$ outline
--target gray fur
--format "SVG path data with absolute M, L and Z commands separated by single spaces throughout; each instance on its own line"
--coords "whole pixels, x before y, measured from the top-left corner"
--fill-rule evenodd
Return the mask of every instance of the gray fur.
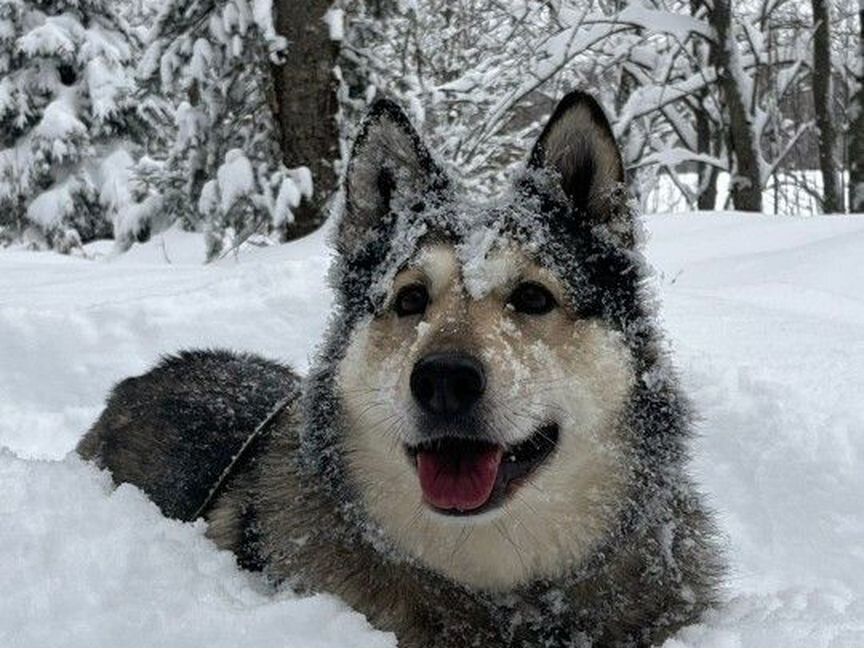
M 603 164 L 595 158 L 589 174 L 581 163 L 562 158 L 569 149 L 582 158 L 593 155 L 590 143 L 612 141 L 594 100 L 575 92 L 553 120 L 581 115 L 581 121 L 545 131 L 551 137 L 581 129 L 597 129 L 586 146 L 568 147 L 547 138 L 540 141 L 556 157 L 551 181 L 542 149 L 516 186 L 514 202 L 474 208 L 441 192 L 442 181 L 429 182 L 421 201 L 394 213 L 387 205 L 394 189 L 363 163 L 381 164 L 380 155 L 368 155 L 364 141 L 397 147 L 400 159 L 417 159 L 410 176 L 426 165 L 428 156 L 393 104 L 374 107 L 355 148 L 345 219 L 355 219 L 340 228 L 339 255 L 333 275 L 337 298 L 336 312 L 315 366 L 300 390 L 289 370 L 260 359 L 221 352 L 189 353 L 170 359 L 145 376 L 120 383 L 99 420 L 78 447 L 80 453 L 112 471 L 116 481 L 137 484 L 169 515 L 186 520 L 247 436 L 283 396 L 290 400 L 207 514 L 210 536 L 222 547 L 236 551 L 244 565 L 261 568 L 276 582 L 288 582 L 300 591 L 325 591 L 338 595 L 382 629 L 394 631 L 404 648 L 649 646 L 661 642 L 681 626 L 694 622 L 716 600 L 721 564 L 714 540 L 714 527 L 685 471 L 691 423 L 688 407 L 660 349 L 653 316 L 642 294 L 644 269 L 631 239 L 632 218 L 614 180 L 596 174 Z M 583 564 L 563 566 L 559 577 L 529 581 L 505 592 L 482 591 L 451 581 L 395 547 L 387 532 L 368 519 L 356 485 L 346 473 L 343 442 L 347 432 L 334 373 L 359 322 L 382 307 L 375 288 L 385 270 L 405 262 L 424 236 L 459 244 L 477 227 L 489 227 L 534 251 L 540 263 L 559 268 L 580 311 L 621 333 L 635 361 L 636 382 L 614 426 L 627 446 L 628 484 L 616 526 Z M 588 199 L 581 206 L 567 187 L 588 182 L 575 193 Z M 414 238 L 404 238 L 404 221 L 410 222 Z
M 159 365 L 145 375 L 124 380 L 113 389 L 105 409 L 91 430 L 79 443 L 77 450 L 82 457 L 94 460 L 98 466 L 110 469 L 116 483 L 130 482 L 145 491 L 167 516 L 189 521 L 217 481 L 221 472 L 239 451 L 244 441 L 280 400 L 298 392 L 298 379 L 287 367 L 257 357 L 218 350 L 185 351 L 163 359 Z

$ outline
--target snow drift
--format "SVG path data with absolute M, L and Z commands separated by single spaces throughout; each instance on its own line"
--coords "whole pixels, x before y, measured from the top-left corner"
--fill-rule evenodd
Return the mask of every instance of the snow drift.
M 141 493 L 127 486 L 112 491 L 108 476 L 66 454 L 97 415 L 113 382 L 146 369 L 163 353 L 187 346 L 226 346 L 270 355 L 303 370 L 327 318 L 329 297 L 324 281 L 328 258 L 321 233 L 287 246 L 252 251 L 203 267 L 204 244 L 199 236 L 172 231 L 122 256 L 94 262 L 42 253 L 0 252 L 0 447 L 0 564 L 5 586 L 0 597 L 0 646 L 199 646 L 375 647 L 396 645 L 393 636 L 371 630 L 362 618 L 328 595 L 305 598 L 271 590 L 256 576 L 238 571 L 230 554 L 218 551 L 204 538 L 201 524 L 182 524 L 165 519 Z M 859 394 L 864 375 L 864 272 L 859 261 L 864 244 L 864 219 L 852 217 L 786 218 L 736 214 L 649 217 L 649 255 L 676 364 L 702 418 L 692 469 L 718 514 L 732 568 L 727 583 L 728 603 L 668 642 L 667 648 L 858 647 L 864 645 L 864 407 Z

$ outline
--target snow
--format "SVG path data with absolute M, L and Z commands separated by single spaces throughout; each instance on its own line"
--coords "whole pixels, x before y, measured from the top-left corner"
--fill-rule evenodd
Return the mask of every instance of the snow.
M 255 188 L 254 173 L 250 162 L 242 149 L 232 149 L 226 153 L 225 162 L 218 168 L 217 177 L 221 198 L 221 208 L 223 213 L 227 213 L 239 199 L 253 192 Z
M 76 41 L 80 39 L 83 31 L 79 24 L 72 18 L 63 15 L 44 18 L 44 23 L 30 30 L 18 40 L 17 47 L 24 53 L 32 57 L 49 56 L 60 53 L 71 59 L 76 51 Z
M 99 161 L 96 181 L 99 188 L 100 202 L 114 212 L 133 202 L 131 187 L 134 181 L 133 173 L 135 161 L 126 149 L 119 147 Z
M 294 217 L 291 210 L 299 205 L 301 200 L 301 194 L 300 190 L 295 182 L 292 178 L 288 177 L 281 182 L 274 209 L 273 225 L 277 227 L 285 223 L 294 223 Z
M 0 196 L 13 197 L 12 208 L 18 203 L 27 210 L 27 237 L 33 245 L 50 245 L 70 251 L 77 242 L 104 233 L 111 216 L 95 199 L 102 188 L 95 176 L 100 175 L 98 167 L 106 162 L 101 153 L 112 153 L 120 139 L 128 135 L 132 110 L 130 95 L 135 85 L 131 75 L 132 48 L 137 46 L 125 30 L 125 24 L 99 3 L 18 3 L 0 2 L 5 32 L 9 38 L 0 54 L 0 113 L 13 128 L 4 139 L 0 153 Z M 125 207 L 118 202 L 122 192 L 114 190 L 110 201 L 112 212 Z
M 115 67 L 111 67 L 102 59 L 93 59 L 87 63 L 85 75 L 91 104 L 92 115 L 99 121 L 106 121 L 117 113 L 120 103 L 119 99 L 122 95 L 134 93 L 134 87 L 131 78 L 122 76 Z
M 197 38 L 194 43 L 189 68 L 190 77 L 202 82 L 206 80 L 209 71 L 213 64 L 214 53 L 209 41 L 203 38 Z
M 73 457 L 61 462 L 38 462 L 18 459 L 6 450 L 0 456 L 0 511 L 4 585 L 0 629 L 0 645 L 10 648 L 17 646 L 140 646 L 144 636 L 148 646 L 272 646 L 299 648 L 325 647 L 384 648 L 394 645 L 387 635 L 373 631 L 362 616 L 326 594 L 300 600 L 289 592 L 269 593 L 261 578 L 238 571 L 231 553 L 216 551 L 203 535 L 203 524 L 181 524 L 167 519 L 138 490 L 125 486 L 112 492 L 109 476 Z M 33 578 L 49 566 L 50 578 Z
M 285 177 L 282 178 L 272 211 L 272 222 L 274 227 L 278 227 L 286 223 L 294 223 L 294 216 L 292 210 L 300 205 L 302 199 L 310 199 L 313 195 L 313 179 L 310 169 L 304 165 L 291 169 L 285 170 Z
M 495 228 L 485 228 L 472 232 L 458 252 L 463 265 L 463 281 L 468 294 L 475 299 L 482 299 L 495 286 L 505 285 L 506 280 L 512 273 L 512 268 L 507 267 L 506 257 L 490 260 L 486 258 L 500 237 L 500 233 Z
M 302 196 L 308 199 L 312 197 L 314 192 L 314 187 L 312 174 L 310 169 L 305 166 L 301 166 L 289 170 L 288 174 L 296 184 Z
M 617 21 L 630 23 L 644 30 L 656 33 L 667 33 L 674 36 L 680 42 L 685 42 L 690 34 L 698 34 L 709 39 L 713 37 L 713 33 L 706 22 L 688 15 L 667 11 L 662 11 L 649 8 L 646 3 L 640 6 L 640 2 L 633 2 L 624 8 L 617 16 Z
M 60 223 L 64 216 L 71 214 L 75 207 L 74 194 L 80 190 L 80 180 L 76 176 L 71 176 L 39 194 L 27 207 L 27 219 L 47 229 Z
M 343 40 L 345 28 L 344 27 L 344 10 L 340 9 L 332 8 L 325 13 L 324 19 L 328 27 L 328 33 L 330 40 L 339 42 Z
M 39 123 L 34 130 L 35 135 L 46 140 L 63 140 L 76 135 L 83 136 L 87 131 L 86 126 L 77 118 L 75 108 L 72 104 L 73 98 L 66 94 L 48 104 Z
M 272 0 L 253 0 L 252 11 L 255 22 L 258 26 L 266 40 L 271 44 L 271 49 L 280 50 L 286 46 L 286 42 L 284 38 L 276 34 L 273 22 L 273 15 Z
M 132 487 L 110 491 L 108 477 L 66 454 L 98 414 L 108 388 L 120 378 L 147 370 L 160 354 L 188 346 L 224 346 L 259 352 L 304 370 L 328 316 L 326 231 L 289 245 L 250 250 L 204 267 L 204 244 L 200 236 L 171 230 L 121 256 L 110 256 L 102 243 L 85 246 L 93 260 L 11 250 L 0 251 L 0 445 L 9 449 L 0 454 L 0 562 L 5 587 L 0 595 L 0 646 L 125 646 L 145 636 L 150 647 L 195 645 L 339 647 L 395 646 L 394 637 L 374 631 L 332 597 L 297 598 L 287 592 L 272 593 L 255 577 L 237 570 L 230 555 L 214 549 L 199 526 L 168 521 Z M 667 648 L 859 648 L 864 643 L 864 405 L 859 394 L 864 377 L 864 274 L 859 260 L 864 244 L 864 217 L 797 218 L 728 213 L 649 216 L 647 254 L 657 271 L 652 281 L 662 300 L 661 315 L 682 380 L 701 418 L 692 469 L 718 516 L 731 565 L 725 605 L 666 643 Z

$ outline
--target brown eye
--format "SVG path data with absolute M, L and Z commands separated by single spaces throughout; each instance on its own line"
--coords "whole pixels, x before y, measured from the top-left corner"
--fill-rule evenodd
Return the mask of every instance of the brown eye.
M 557 302 L 551 293 L 545 288 L 538 283 L 530 282 L 526 282 L 516 287 L 510 297 L 509 302 L 517 312 L 533 315 L 540 315 L 548 313 L 557 306 Z
M 400 317 L 422 314 L 426 309 L 429 299 L 428 293 L 425 287 L 418 284 L 407 286 L 401 289 L 397 295 L 394 306 L 396 313 Z

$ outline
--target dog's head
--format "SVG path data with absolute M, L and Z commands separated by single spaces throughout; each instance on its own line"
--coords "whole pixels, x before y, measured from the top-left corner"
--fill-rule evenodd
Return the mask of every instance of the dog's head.
M 540 137 L 511 194 L 493 204 L 475 205 L 459 195 L 394 104 L 380 101 L 371 111 L 355 144 L 347 177 L 345 214 L 336 237 L 340 258 L 336 279 L 346 317 L 337 336 L 333 391 L 340 421 L 340 456 L 346 479 L 384 536 L 403 552 L 458 582 L 486 589 L 505 589 L 576 566 L 606 537 L 619 514 L 627 480 L 626 449 L 618 424 L 635 380 L 633 345 L 628 340 L 639 286 L 632 253 L 632 225 L 622 192 L 623 165 L 609 125 L 595 100 L 575 92 L 562 101 Z

